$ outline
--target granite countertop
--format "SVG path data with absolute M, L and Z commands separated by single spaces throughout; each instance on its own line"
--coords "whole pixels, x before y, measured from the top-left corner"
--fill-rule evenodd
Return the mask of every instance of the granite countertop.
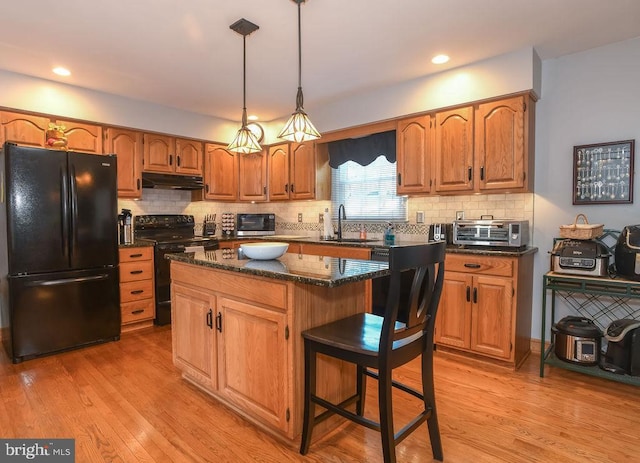
M 270 241 L 297 242 L 365 248 L 390 247 L 381 239 L 369 239 L 366 241 L 348 241 L 326 240 L 322 240 L 316 237 L 291 235 L 277 235 L 273 236 L 241 237 L 233 237 L 225 236 L 215 237 L 221 242 L 230 241 L 253 240 L 251 241 L 261 240 Z M 515 257 L 538 252 L 538 248 L 528 246 L 521 248 L 508 248 L 504 247 L 500 248 L 479 246 L 469 246 L 449 244 L 446 252 L 454 254 L 467 254 L 508 257 Z M 397 246 L 416 245 L 427 241 L 396 239 L 395 244 Z
M 286 253 L 278 259 L 268 260 L 238 259 L 236 251 L 222 250 L 169 254 L 164 256 L 170 260 L 216 269 L 238 272 L 244 274 L 252 275 L 327 287 L 334 287 L 354 282 L 361 281 L 391 274 L 387 263 L 353 259 L 341 258 L 321 257 L 313 255 L 301 255 L 294 253 Z
M 141 247 L 145 247 L 154 246 L 154 242 L 142 239 L 135 239 L 132 243 L 128 243 L 128 244 L 121 243 L 119 244 L 119 248 L 126 248 Z

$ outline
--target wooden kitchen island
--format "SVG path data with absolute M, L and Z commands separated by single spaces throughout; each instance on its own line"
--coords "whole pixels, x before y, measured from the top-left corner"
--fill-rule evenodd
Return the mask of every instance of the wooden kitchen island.
M 297 441 L 301 432 L 303 412 L 304 364 L 302 331 L 370 308 L 370 279 L 389 274 L 388 263 L 290 253 L 272 261 L 238 260 L 235 253 L 212 251 L 168 255 L 171 267 L 173 362 L 182 372 L 184 379 L 196 385 L 268 432 L 291 442 Z M 343 374 L 354 366 L 324 359 L 318 366 L 318 392 L 331 400 L 340 401 L 355 392 L 355 374 Z M 319 425 L 315 439 L 335 426 L 338 416 Z

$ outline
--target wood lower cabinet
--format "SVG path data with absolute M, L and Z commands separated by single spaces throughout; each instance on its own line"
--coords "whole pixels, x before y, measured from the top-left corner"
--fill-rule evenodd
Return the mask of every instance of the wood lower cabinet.
M 171 261 L 173 358 L 175 366 L 181 370 L 184 378 L 196 384 L 211 395 L 266 431 L 292 441 L 298 439 L 302 428 L 303 379 L 304 367 L 302 331 L 365 310 L 366 282 L 357 282 L 335 288 L 327 288 Z M 332 360 L 319 361 L 317 373 L 319 394 L 336 401 L 345 400 L 355 388 L 354 376 L 341 374 L 349 366 Z M 335 426 L 337 421 L 330 419 L 318 426 L 318 436 Z
M 44 147 L 46 140 L 46 132 L 50 119 L 46 117 L 19 113 L 7 111 L 0 111 L 0 145 L 6 142 L 13 142 L 17 144 L 38 147 Z
M 143 136 L 142 132 L 112 127 L 105 128 L 105 141 L 104 145 L 106 153 L 115 153 L 117 157 L 117 179 L 118 197 L 127 198 L 142 198 L 142 182 L 143 146 Z
M 146 246 L 144 247 L 132 247 L 120 248 L 119 252 L 120 266 L 120 290 L 122 331 L 126 331 L 151 326 L 155 317 L 154 265 L 153 254 L 153 247 Z
M 445 263 L 445 277 L 441 301 L 436 320 L 435 342 L 439 345 L 501 361 L 517 368 L 524 360 L 530 351 L 531 313 L 533 254 L 528 254 L 518 257 L 496 257 L 459 254 L 448 254 Z
M 371 249 L 350 246 L 334 245 L 316 244 L 310 243 L 290 242 L 287 252 L 300 254 L 315 255 L 325 257 L 351 258 L 356 259 L 369 260 L 371 255 Z

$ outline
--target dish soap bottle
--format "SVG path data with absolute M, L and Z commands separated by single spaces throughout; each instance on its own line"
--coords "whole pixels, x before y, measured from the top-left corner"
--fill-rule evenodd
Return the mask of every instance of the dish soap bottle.
M 385 245 L 393 245 L 395 241 L 395 238 L 394 231 L 392 223 L 389 222 L 384 234 L 384 241 Z

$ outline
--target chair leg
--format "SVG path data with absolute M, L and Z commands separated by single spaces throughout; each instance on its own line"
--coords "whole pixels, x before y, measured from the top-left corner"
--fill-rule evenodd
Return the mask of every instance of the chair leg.
M 301 441 L 300 452 L 303 456 L 308 452 L 309 448 L 314 424 L 315 412 L 315 403 L 311 401 L 311 395 L 316 393 L 316 354 L 315 350 L 311 348 L 305 339 L 304 346 L 304 355 L 305 359 L 304 376 L 304 408 L 303 427 Z
M 392 394 L 392 381 L 391 370 L 386 368 L 379 369 L 378 387 L 380 419 L 380 428 L 384 463 L 396 463 L 393 417 Z
M 427 421 L 428 430 L 434 459 L 438 461 L 443 461 L 443 453 L 436 408 L 433 375 L 433 351 L 423 352 L 422 359 L 422 379 L 424 402 L 425 410 L 431 409 L 431 414 Z
M 357 391 L 358 399 L 356 403 L 356 415 L 363 416 L 364 412 L 366 392 L 366 380 L 365 367 L 357 364 Z

